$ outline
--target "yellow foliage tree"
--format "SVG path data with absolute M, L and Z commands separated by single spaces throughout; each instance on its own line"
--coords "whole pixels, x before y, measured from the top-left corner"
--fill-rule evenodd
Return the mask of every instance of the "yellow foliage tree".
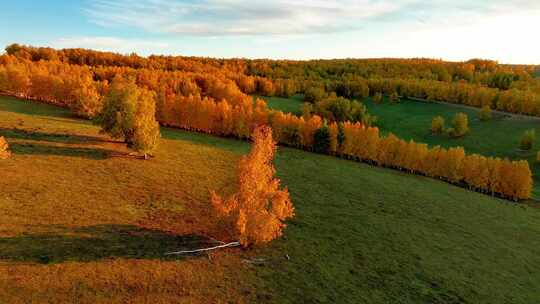
M 440 134 L 444 132 L 445 128 L 445 122 L 443 117 L 439 116 L 432 118 L 431 130 L 433 134 Z
M 10 157 L 11 155 L 10 151 L 8 149 L 8 144 L 4 137 L 0 137 L 0 159 L 6 159 Z
M 226 221 L 233 234 L 243 247 L 266 243 L 282 235 L 282 230 L 286 225 L 282 222 L 294 216 L 294 210 L 287 189 L 280 189 L 280 179 L 274 178 L 275 170 L 272 162 L 276 149 L 276 144 L 272 137 L 272 129 L 266 126 L 260 126 L 255 129 L 252 136 L 253 142 L 251 151 L 240 160 L 238 168 L 238 192 L 226 199 L 214 192 L 211 193 L 211 200 L 218 216 Z

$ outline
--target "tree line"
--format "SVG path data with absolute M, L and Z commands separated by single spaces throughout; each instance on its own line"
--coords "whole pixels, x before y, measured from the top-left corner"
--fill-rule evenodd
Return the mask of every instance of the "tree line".
M 507 90 L 503 90 L 476 85 L 463 82 L 457 82 L 449 83 L 437 81 L 425 80 L 395 79 L 389 79 L 376 78 L 367 80 L 370 90 L 373 94 L 377 93 L 388 94 L 396 93 L 405 98 L 417 98 L 432 101 L 440 101 L 461 104 L 481 108 L 487 106 L 493 109 L 506 112 L 536 116 L 540 116 L 540 94 L 530 90 L 511 89 Z
M 462 148 L 445 149 L 439 147 L 429 148 L 424 144 L 403 141 L 393 135 L 381 136 L 378 129 L 359 122 L 329 121 L 316 113 L 301 117 L 269 109 L 263 100 L 253 101 L 251 97 L 241 91 L 232 79 L 223 74 L 215 74 L 110 66 L 93 67 L 69 64 L 58 61 L 35 61 L 4 54 L 0 59 L 0 91 L 14 95 L 69 107 L 79 115 L 104 119 L 104 124 L 115 116 L 103 114 L 104 104 L 115 100 L 114 92 L 126 93 L 121 88 L 115 90 L 114 78 L 130 79 L 130 85 L 141 90 L 132 97 L 140 101 L 141 111 L 146 112 L 155 104 L 155 116 L 161 124 L 202 132 L 247 139 L 258 126 L 269 125 L 272 129 L 275 140 L 279 143 L 300 148 L 364 161 L 383 166 L 395 168 L 442 179 L 457 184 L 462 184 L 479 191 L 496 194 L 511 199 L 526 199 L 530 197 L 532 182 L 531 172 L 527 161 L 513 161 L 506 159 L 488 158 L 477 155 L 466 155 Z M 151 119 L 141 119 L 121 130 L 129 144 L 135 144 L 136 135 L 131 127 Z M 155 128 L 150 121 L 143 133 L 152 133 Z M 474 167 L 474 173 L 465 171 Z M 135 106 L 133 114 L 138 111 Z
M 280 60 L 219 59 L 196 57 L 170 56 L 157 56 L 141 57 L 135 54 L 125 55 L 81 49 L 64 49 L 60 50 L 11 44 L 6 49 L 6 53 L 21 59 L 37 62 L 42 61 L 58 62 L 91 67 L 102 71 L 96 72 L 101 76 L 110 76 L 111 68 L 139 70 L 144 69 L 151 75 L 155 70 L 202 75 L 213 75 L 228 83 L 232 82 L 243 94 L 289 97 L 299 92 L 311 97 L 314 90 L 322 89 L 327 96 L 333 92 L 338 96 L 353 99 L 360 99 L 382 93 L 389 95 L 396 94 L 403 96 L 457 103 L 480 107 L 488 105 L 493 109 L 509 112 L 540 116 L 540 78 L 536 76 L 540 67 L 531 65 L 506 65 L 490 60 L 474 59 L 464 62 L 447 62 L 440 60 L 418 58 L 412 59 L 353 59 L 300 61 Z M 316 102 L 325 96 L 319 96 Z
M 235 74 L 241 73 L 246 75 L 266 77 L 273 80 L 277 79 L 336 80 L 348 79 L 360 77 L 367 79 L 375 77 L 386 78 L 400 78 L 434 80 L 447 82 L 464 81 L 501 89 L 506 89 L 514 87 L 540 87 L 539 82 L 534 78 L 539 69 L 535 65 L 516 65 L 500 64 L 496 61 L 481 59 L 473 59 L 463 62 L 449 62 L 441 60 L 424 58 L 402 59 L 383 58 L 379 59 L 345 59 L 300 61 L 290 60 L 274 60 L 222 59 L 199 57 L 173 56 L 157 56 L 141 57 L 134 53 L 128 55 L 83 49 L 64 49 L 58 50 L 46 47 L 35 47 L 16 44 L 12 44 L 6 47 L 7 54 L 13 55 L 33 61 L 45 60 L 50 61 L 59 61 L 72 64 L 94 66 L 110 66 L 158 69 L 172 71 L 178 70 L 196 72 L 209 72 L 226 70 Z

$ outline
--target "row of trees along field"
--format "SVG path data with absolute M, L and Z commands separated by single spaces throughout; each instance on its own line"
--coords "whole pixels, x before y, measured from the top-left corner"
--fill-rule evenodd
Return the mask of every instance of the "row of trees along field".
M 248 138 L 256 126 L 267 125 L 272 127 L 275 139 L 279 143 L 304 149 L 343 156 L 438 178 L 457 184 L 463 184 L 480 191 L 492 193 L 516 200 L 529 198 L 532 186 L 531 172 L 526 161 L 512 161 L 507 159 L 487 158 L 475 155 L 466 156 L 461 148 L 448 150 L 437 147 L 430 149 L 425 145 L 401 140 L 392 135 L 382 137 L 377 128 L 368 127 L 360 122 L 327 122 L 318 115 L 298 116 L 268 109 L 262 100 L 253 101 L 251 97 L 242 92 L 226 71 L 219 73 L 193 72 L 111 66 L 95 67 L 65 63 L 60 60 L 47 60 L 33 61 L 20 56 L 4 55 L 0 57 L 0 90 L 6 93 L 56 104 L 72 108 L 78 115 L 89 117 L 99 116 L 103 113 L 104 96 L 109 96 L 115 79 L 128 79 L 136 86 L 151 93 L 156 105 L 156 117 L 161 124 L 218 135 Z M 476 162 L 477 170 L 467 174 L 464 170 L 471 167 L 469 162 Z M 261 78 L 262 83 L 271 83 Z
M 32 61 L 54 61 L 94 67 L 127 67 L 135 69 L 144 69 L 186 72 L 217 75 L 221 78 L 232 80 L 243 93 L 286 97 L 299 93 L 305 93 L 308 97 L 313 90 L 323 90 L 323 95 L 314 98 L 321 99 L 333 92 L 342 97 L 359 99 L 379 93 L 464 104 L 479 107 L 487 105 L 496 110 L 540 116 L 540 79 L 535 77 L 540 70 L 539 66 L 525 65 L 505 65 L 489 60 L 474 59 L 466 62 L 448 62 L 430 59 L 357 59 L 301 61 L 279 60 L 215 59 L 207 58 L 172 56 L 158 56 L 142 57 L 132 54 L 128 56 L 112 53 L 78 49 L 55 50 L 50 48 L 37 48 L 14 44 L 5 48 L 8 54 Z

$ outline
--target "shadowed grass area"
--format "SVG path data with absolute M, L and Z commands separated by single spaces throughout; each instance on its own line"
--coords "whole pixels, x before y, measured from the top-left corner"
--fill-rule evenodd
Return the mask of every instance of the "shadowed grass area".
M 10 303 L 46 299 L 50 302 L 109 302 L 264 303 L 533 303 L 540 297 L 540 211 L 535 207 L 496 199 L 430 179 L 288 148 L 279 148 L 275 162 L 278 175 L 289 189 L 296 209 L 296 217 L 289 222 L 284 237 L 265 247 L 247 250 L 229 249 L 189 259 L 170 259 L 159 256 L 160 252 L 188 248 L 191 241 L 204 241 L 190 237 L 210 235 L 213 226 L 210 216 L 209 189 L 234 190 L 235 163 L 250 147 L 246 142 L 164 128 L 162 141 L 154 159 L 146 161 L 112 157 L 101 159 L 38 154 L 17 154 L 0 164 L 3 176 L 0 180 L 0 297 Z M 12 109 L 0 112 L 1 130 L 24 129 L 29 135 L 14 132 L 8 140 L 14 144 L 35 143 L 81 149 L 104 149 L 126 154 L 124 146 L 99 135 L 96 127 L 74 120 L 51 120 L 51 116 L 20 114 Z M 73 139 L 63 139 L 54 134 L 69 134 Z M 4 108 L 17 101 L 0 101 Z
M 33 130 L 29 130 L 14 128 L 9 129 L 5 128 L 0 128 L 0 136 L 2 136 L 13 139 L 27 140 L 44 141 L 56 143 L 73 144 L 83 144 L 81 143 L 94 144 L 103 142 L 107 142 L 102 138 L 90 136 L 83 136 L 67 134 L 60 134 L 48 133 L 40 132 L 39 129 Z
M 62 147 L 50 145 L 36 144 L 31 143 L 23 144 L 14 143 L 10 146 L 10 150 L 14 153 L 24 155 L 52 155 L 57 156 L 76 157 L 80 157 L 98 160 L 105 159 L 110 157 L 116 153 L 114 151 L 102 149 L 82 148 Z M 116 155 L 120 155 L 117 152 Z
M 186 256 L 171 255 L 165 256 L 165 252 L 196 249 L 215 246 L 215 243 L 207 238 L 195 235 L 181 236 L 156 230 L 146 229 L 132 225 L 99 225 L 86 227 L 70 228 L 54 226 L 45 227 L 50 230 L 50 233 L 28 234 L 12 237 L 0 238 L 0 260 L 8 260 L 13 262 L 58 263 L 70 261 L 96 261 L 114 258 L 155 259 L 163 259 L 175 260 Z

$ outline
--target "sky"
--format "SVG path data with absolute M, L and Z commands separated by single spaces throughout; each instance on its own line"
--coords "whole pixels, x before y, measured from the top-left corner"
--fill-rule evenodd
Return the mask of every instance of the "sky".
M 4 46 L 13 43 L 60 48 L 78 47 L 144 55 L 157 54 L 229 58 L 234 57 L 282 59 L 416 57 L 425 57 L 457 61 L 475 58 L 493 59 L 503 63 L 540 64 L 540 0 L 324 0 L 288 1 L 227 0 L 39 0 L 0 0 L 0 45 Z

